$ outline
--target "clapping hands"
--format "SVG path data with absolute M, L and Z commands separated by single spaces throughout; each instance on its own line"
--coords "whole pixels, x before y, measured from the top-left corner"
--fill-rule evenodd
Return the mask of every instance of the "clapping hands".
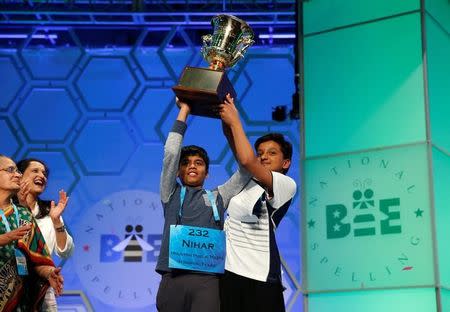
M 59 221 L 60 218 L 67 205 L 69 198 L 64 190 L 60 190 L 59 193 L 59 199 L 58 204 L 55 204 L 55 201 L 51 201 L 49 215 L 53 221 Z

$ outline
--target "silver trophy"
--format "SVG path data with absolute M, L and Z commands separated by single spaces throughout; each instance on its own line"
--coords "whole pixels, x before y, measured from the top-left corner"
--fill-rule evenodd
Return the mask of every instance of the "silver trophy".
M 178 85 L 172 88 L 177 96 L 180 100 L 189 104 L 191 108 L 191 113 L 196 115 L 219 118 L 218 110 L 217 106 L 223 102 L 227 92 L 235 99 L 236 93 L 231 83 L 226 75 L 225 70 L 233 66 L 243 57 L 247 50 L 254 42 L 254 33 L 248 24 L 242 20 L 230 15 L 223 14 L 214 17 L 211 21 L 213 28 L 213 34 L 206 35 L 202 37 L 203 41 L 201 52 L 205 60 L 210 64 L 210 68 L 185 67 L 180 79 Z

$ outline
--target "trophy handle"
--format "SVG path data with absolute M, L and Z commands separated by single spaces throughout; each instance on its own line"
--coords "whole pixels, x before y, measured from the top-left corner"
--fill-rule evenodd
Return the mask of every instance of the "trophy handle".
M 212 36 L 211 34 L 206 34 L 208 35 L 204 35 L 200 38 L 202 38 L 203 44 L 200 51 L 202 55 L 205 60 L 208 60 L 208 52 L 210 49 L 211 48 Z
M 210 34 L 206 34 L 208 35 L 204 35 L 202 36 L 203 46 L 210 46 L 210 45 L 212 41 L 212 35 Z
M 237 61 L 243 57 L 246 51 L 255 41 L 250 37 L 244 36 L 246 37 L 242 37 L 242 38 L 237 45 L 239 48 L 235 54 L 233 58 L 230 63 L 230 67 L 234 65 Z

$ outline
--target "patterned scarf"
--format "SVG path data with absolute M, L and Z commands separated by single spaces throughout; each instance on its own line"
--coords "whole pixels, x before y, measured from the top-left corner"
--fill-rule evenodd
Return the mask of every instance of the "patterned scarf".
M 32 224 L 32 227 L 28 234 L 21 239 L 0 247 L 0 311 L 37 311 L 43 297 L 49 285 L 47 281 L 39 277 L 34 270 L 35 266 L 46 265 L 54 266 L 48 250 L 41 232 L 29 210 L 21 206 L 17 206 L 20 221 L 18 223 L 12 205 L 3 211 L 11 229 L 12 230 L 16 229 L 21 222 L 27 222 Z M 27 258 L 28 276 L 18 276 L 15 257 L 15 248 L 19 249 Z M 0 234 L 6 234 L 6 228 L 0 216 Z

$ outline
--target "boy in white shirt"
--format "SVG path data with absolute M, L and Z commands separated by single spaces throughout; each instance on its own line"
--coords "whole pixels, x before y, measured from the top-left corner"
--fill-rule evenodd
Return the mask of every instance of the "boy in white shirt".
M 271 133 L 261 137 L 255 142 L 256 156 L 241 125 L 238 112 L 231 97 L 228 94 L 225 103 L 220 106 L 220 116 L 228 129 L 224 128 L 226 134 L 241 166 L 248 170 L 254 177 L 239 194 L 232 198 L 228 206 L 224 229 L 226 233 L 226 252 L 225 273 L 221 280 L 220 288 L 221 296 L 221 312 L 265 312 L 285 312 L 281 274 L 281 262 L 275 238 L 275 230 L 286 213 L 296 190 L 296 182 L 285 174 L 291 165 L 292 146 L 281 134 Z

